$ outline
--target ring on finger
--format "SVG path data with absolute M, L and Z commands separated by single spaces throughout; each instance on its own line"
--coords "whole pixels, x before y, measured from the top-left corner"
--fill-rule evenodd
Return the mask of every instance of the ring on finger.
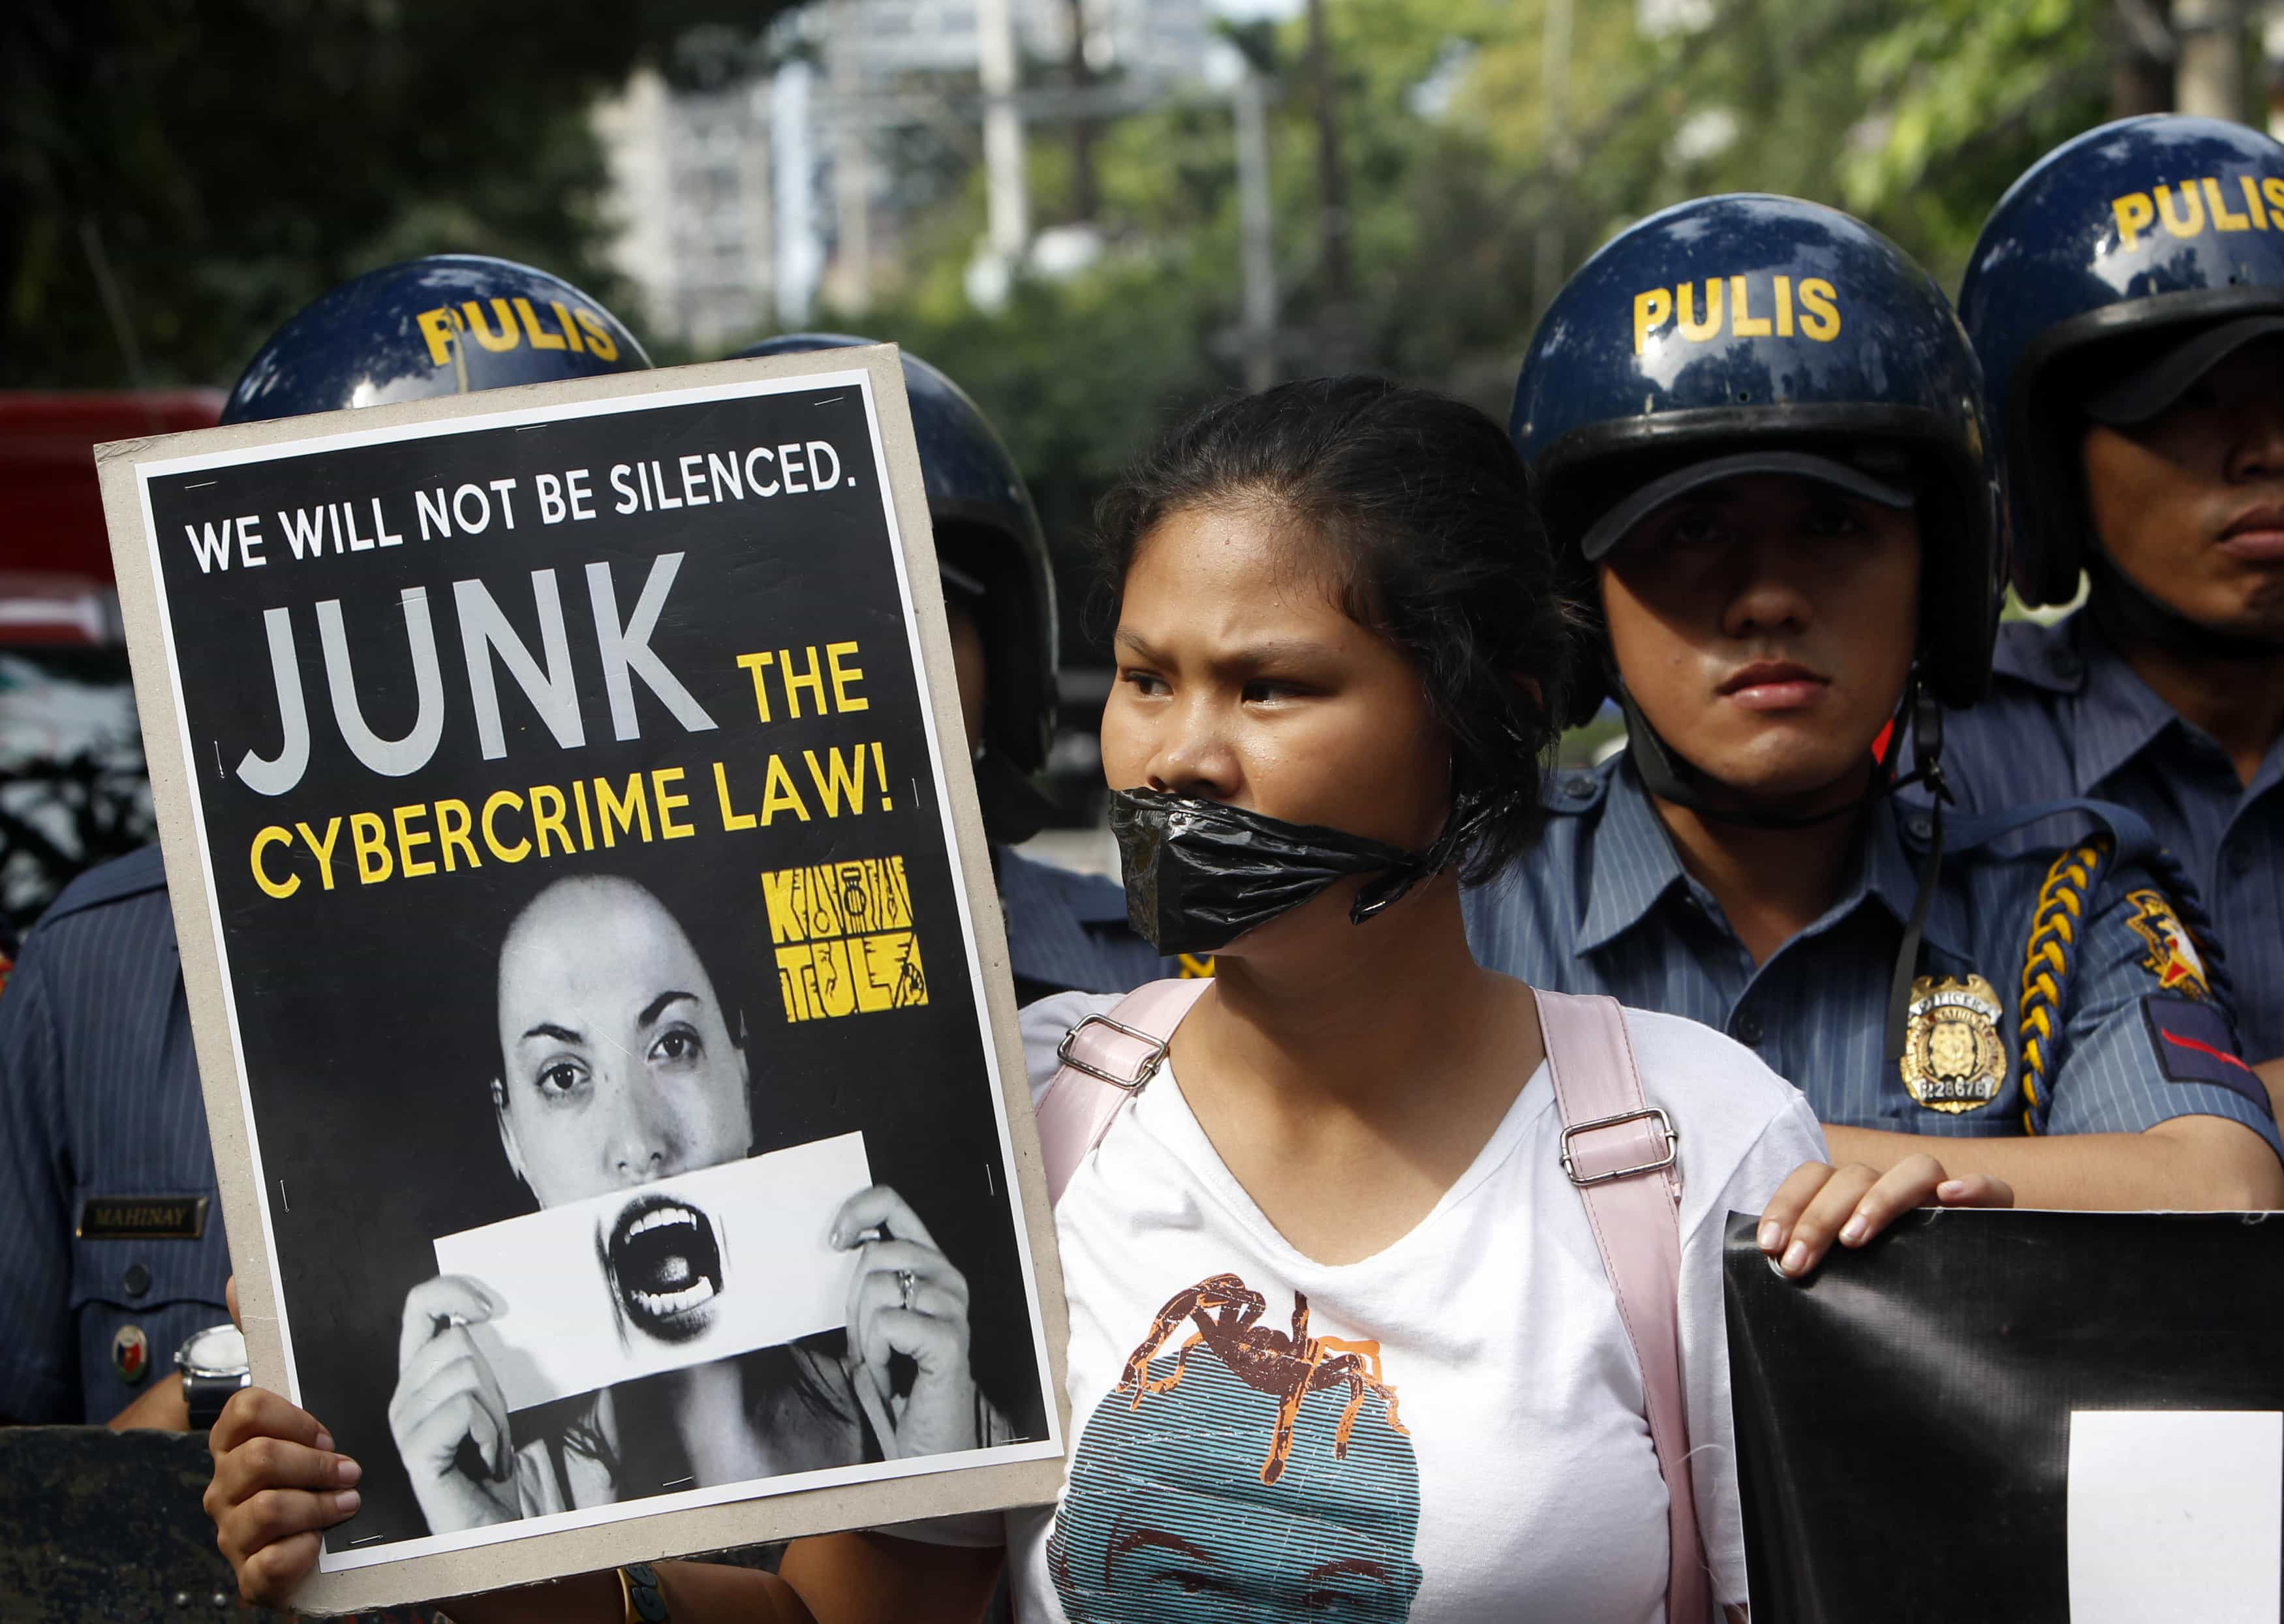
M 896 1278 L 900 1291 L 902 1307 L 906 1312 L 913 1311 L 918 1278 L 914 1269 L 903 1269 L 896 1271 Z

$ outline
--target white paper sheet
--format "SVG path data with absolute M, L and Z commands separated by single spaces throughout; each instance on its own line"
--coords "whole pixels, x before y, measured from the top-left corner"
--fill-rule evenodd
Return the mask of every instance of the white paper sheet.
M 840 1204 L 872 1183 L 862 1133 L 852 1133 L 436 1238 L 439 1273 L 472 1276 L 505 1303 L 505 1312 L 473 1328 L 512 1411 L 626 1380 L 773 1346 L 845 1325 L 845 1296 L 857 1258 L 827 1244 L 831 1222 Z M 668 1277 L 636 1278 L 628 1263 L 641 1255 L 646 1235 L 653 1257 L 660 1246 L 683 1259 Z
M 2070 1624 L 2279 1624 L 2284 1561 L 2284 1411 L 2077 1411 L 2072 1415 L 2068 1490 L 2068 1553 Z

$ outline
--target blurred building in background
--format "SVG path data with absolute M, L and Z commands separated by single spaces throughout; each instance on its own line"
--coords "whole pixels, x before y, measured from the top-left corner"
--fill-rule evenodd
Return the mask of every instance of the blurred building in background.
M 1016 256 L 1049 274 L 1089 257 L 1083 232 L 1031 233 L 1022 199 L 1000 194 L 1024 186 L 1020 130 L 1028 121 L 1094 119 L 1149 106 L 1201 81 L 1214 37 L 1207 0 L 822 0 L 785 16 L 771 35 L 766 65 L 744 66 L 706 88 L 680 85 L 646 66 L 597 109 L 594 123 L 610 172 L 614 263 L 637 288 L 646 332 L 699 353 L 718 353 L 758 332 L 808 324 L 820 306 L 859 312 L 905 280 L 913 221 L 982 168 L 991 189 L 994 230 L 974 284 L 985 299 Z M 1017 131 L 1013 161 L 993 165 L 986 127 L 997 106 Z M 993 38 L 1013 52 L 1013 80 L 991 83 Z M 1013 255 L 1001 223 L 1011 203 L 1018 223 Z

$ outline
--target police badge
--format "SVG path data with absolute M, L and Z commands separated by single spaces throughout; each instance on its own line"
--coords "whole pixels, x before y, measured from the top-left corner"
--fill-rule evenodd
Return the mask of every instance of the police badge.
M 2003 1089 L 2008 1067 L 2006 1048 L 1998 1026 L 2003 1011 L 1994 987 L 1980 975 L 1970 974 L 1963 982 L 1952 978 L 1920 977 L 1912 986 L 1905 1048 L 1899 1062 L 1902 1081 L 1912 1099 L 1926 1108 L 1958 1114 L 1988 1105 Z

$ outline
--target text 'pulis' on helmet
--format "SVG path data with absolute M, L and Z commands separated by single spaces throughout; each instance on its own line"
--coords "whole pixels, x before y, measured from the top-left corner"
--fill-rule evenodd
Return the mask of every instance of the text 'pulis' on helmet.
M 531 267 L 489 256 L 434 255 L 372 271 L 329 292 L 293 316 L 264 344 L 239 377 L 222 415 L 224 424 L 254 421 L 650 368 L 651 363 L 635 337 L 604 307 L 567 281 Z
M 1643 219 L 1603 246 L 1564 284 L 1535 332 L 1518 382 L 1509 431 L 1535 477 L 1550 534 L 1572 582 L 1594 600 L 1587 555 L 1607 543 L 1597 523 L 1631 520 L 1625 500 L 1716 457 L 1784 472 L 1787 458 L 1810 459 L 1835 481 L 1889 501 L 1899 488 L 1915 495 L 1923 551 L 1920 670 L 1944 704 L 1969 705 L 1986 691 L 2005 570 L 1994 447 L 1984 420 L 1981 372 L 1961 326 L 1934 280 L 1882 235 L 1839 210 L 1787 197 L 1736 193 L 1686 202 Z M 1573 714 L 1587 712 L 1601 697 L 1590 680 Z
M 2117 121 L 2077 137 L 2040 159 L 1999 200 L 1983 228 L 1960 289 L 1959 313 L 1982 361 L 2006 469 L 2014 524 L 2014 582 L 2030 605 L 2064 603 L 2075 596 L 2091 530 L 2080 459 L 2089 403 L 2163 347 L 2221 324 L 2284 313 L 2284 144 L 2245 126 L 2186 115 L 2157 114 Z
M 908 352 L 900 355 L 938 558 L 949 597 L 961 599 L 976 621 L 986 649 L 988 692 L 984 730 L 987 752 L 1020 775 L 1044 769 L 1054 730 L 1057 707 L 1058 633 L 1054 583 L 1044 534 L 1015 461 L 979 406 L 943 371 Z M 833 333 L 795 333 L 770 338 L 739 353 L 743 358 L 872 344 L 879 340 Z

